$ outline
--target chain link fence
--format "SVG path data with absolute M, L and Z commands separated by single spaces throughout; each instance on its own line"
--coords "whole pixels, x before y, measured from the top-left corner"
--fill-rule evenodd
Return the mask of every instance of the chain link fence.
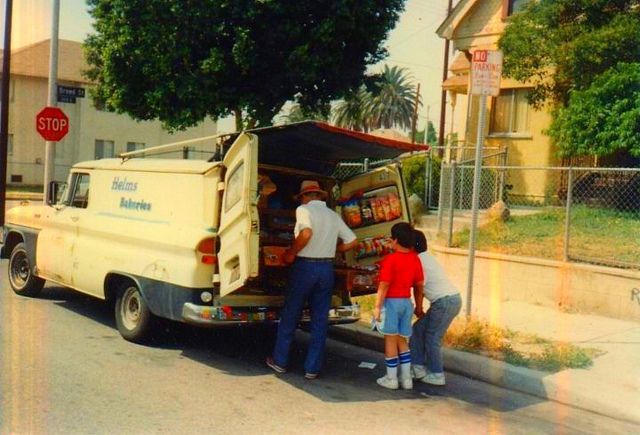
M 486 164 L 482 167 L 480 198 L 481 217 L 477 245 L 479 250 L 625 268 L 640 269 L 640 168 L 614 168 L 518 167 Z M 473 184 L 473 166 L 453 163 L 442 165 L 442 185 L 437 230 L 448 246 L 468 248 L 469 230 Z M 499 219 L 506 212 L 497 205 L 489 209 L 500 200 L 504 200 L 510 216 L 505 222 Z

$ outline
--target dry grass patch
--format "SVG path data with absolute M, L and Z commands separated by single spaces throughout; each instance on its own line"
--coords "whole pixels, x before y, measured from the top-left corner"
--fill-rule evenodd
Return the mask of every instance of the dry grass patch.
M 583 348 L 570 343 L 551 341 L 532 334 L 526 334 L 499 327 L 478 319 L 468 319 L 460 316 L 454 320 L 444 339 L 444 346 L 454 349 L 478 354 L 515 365 L 544 371 L 555 372 L 569 368 L 576 368 L 585 369 L 591 367 L 594 358 L 605 352 L 594 348 Z M 375 295 L 353 298 L 361 307 L 362 322 L 369 326 L 372 316 L 372 312 L 375 302 Z

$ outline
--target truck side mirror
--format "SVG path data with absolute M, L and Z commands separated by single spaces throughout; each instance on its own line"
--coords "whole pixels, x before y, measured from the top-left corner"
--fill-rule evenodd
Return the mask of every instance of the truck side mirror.
M 61 194 L 64 190 L 66 183 L 63 182 L 51 181 L 49 187 L 47 194 L 47 205 L 52 206 L 58 203 L 60 199 Z

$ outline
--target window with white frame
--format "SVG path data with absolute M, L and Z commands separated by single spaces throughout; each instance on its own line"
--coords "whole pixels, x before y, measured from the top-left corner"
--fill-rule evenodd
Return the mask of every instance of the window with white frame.
M 528 89 L 502 89 L 499 96 L 494 98 L 491 114 L 490 134 L 494 134 L 517 135 L 530 134 L 530 129 L 529 116 L 530 106 L 527 100 Z
M 126 149 L 127 152 L 130 152 L 140 150 L 145 148 L 146 144 L 141 142 L 127 142 Z
M 114 157 L 114 141 L 97 139 L 95 141 L 95 159 L 110 158 Z

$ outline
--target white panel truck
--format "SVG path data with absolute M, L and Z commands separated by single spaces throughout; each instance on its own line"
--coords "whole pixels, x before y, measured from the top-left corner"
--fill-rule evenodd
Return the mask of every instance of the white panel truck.
M 47 280 L 103 300 L 115 301 L 115 318 L 118 330 L 125 339 L 141 343 L 154 334 L 157 317 L 203 326 L 234 325 L 277 321 L 285 297 L 288 266 L 280 261 L 279 253 L 292 243 L 296 204 L 294 196 L 303 179 L 315 179 L 331 194 L 327 204 L 337 210 L 358 236 L 358 248 L 335 259 L 336 286 L 329 315 L 332 324 L 355 322 L 360 317 L 359 307 L 350 297 L 376 291 L 376 263 L 388 248 L 390 227 L 397 222 L 410 220 L 401 172 L 396 156 L 422 148 L 408 143 L 365 135 L 311 121 L 201 139 L 212 144 L 210 152 L 200 153 L 183 142 L 126 153 L 117 158 L 75 163 L 66 183 L 53 182 L 47 205 L 22 205 L 9 210 L 2 234 L 2 258 L 8 258 L 9 283 L 17 295 L 36 297 Z M 306 311 L 301 321 L 309 321 Z M 178 149 L 179 156 L 168 155 Z

